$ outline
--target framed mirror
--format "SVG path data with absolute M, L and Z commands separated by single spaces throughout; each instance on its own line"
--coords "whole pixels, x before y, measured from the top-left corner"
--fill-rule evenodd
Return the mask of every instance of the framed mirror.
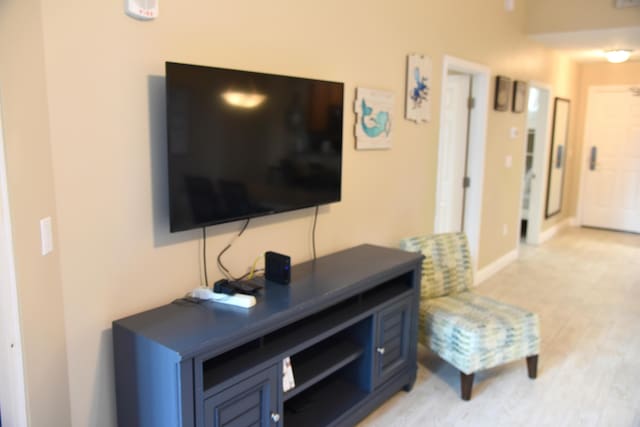
M 545 217 L 548 218 L 560 213 L 562 205 L 563 187 L 565 164 L 565 160 L 567 149 L 570 106 L 570 100 L 562 98 L 556 97 L 554 104 L 553 124 L 548 169 L 547 191 Z

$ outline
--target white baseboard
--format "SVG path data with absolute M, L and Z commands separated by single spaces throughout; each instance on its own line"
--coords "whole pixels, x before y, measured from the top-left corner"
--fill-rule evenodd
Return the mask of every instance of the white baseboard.
M 540 244 L 544 243 L 550 239 L 563 229 L 570 226 L 574 227 L 578 225 L 577 219 L 574 217 L 570 217 L 558 223 L 541 233 L 540 234 Z
M 476 286 L 480 284 L 486 280 L 518 258 L 519 253 L 517 248 L 516 248 L 480 270 L 478 270 L 475 276 L 474 285 Z
M 504 268 L 512 262 L 518 259 L 519 253 L 518 248 L 516 248 L 496 260 L 478 271 L 475 275 L 474 284 L 476 286 L 480 284 Z M 575 227 L 579 225 L 576 217 L 570 217 L 556 224 L 540 234 L 540 244 L 552 238 L 552 237 L 563 229 L 570 226 Z

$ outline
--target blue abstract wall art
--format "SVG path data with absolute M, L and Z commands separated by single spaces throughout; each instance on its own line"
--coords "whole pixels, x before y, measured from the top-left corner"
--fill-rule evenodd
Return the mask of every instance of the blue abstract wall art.
M 430 121 L 431 117 L 431 102 L 430 95 L 432 72 L 432 66 L 430 58 L 423 55 L 412 54 L 407 56 L 407 84 L 405 116 L 408 120 L 412 120 L 417 122 L 424 121 Z

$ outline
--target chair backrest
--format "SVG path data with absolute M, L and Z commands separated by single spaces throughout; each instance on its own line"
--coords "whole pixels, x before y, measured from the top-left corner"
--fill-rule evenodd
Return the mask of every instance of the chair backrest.
M 473 269 L 466 235 L 460 231 L 456 233 L 446 233 L 414 237 L 403 239 L 399 245 L 402 249 L 414 252 L 421 252 L 425 257 L 422 265 L 421 298 L 434 298 L 462 292 L 467 290 L 473 285 Z

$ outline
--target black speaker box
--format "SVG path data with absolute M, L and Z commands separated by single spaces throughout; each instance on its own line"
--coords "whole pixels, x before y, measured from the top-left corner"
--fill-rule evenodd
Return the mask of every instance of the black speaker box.
M 269 251 L 265 253 L 265 279 L 282 284 L 289 284 L 291 279 L 291 261 L 289 256 Z

